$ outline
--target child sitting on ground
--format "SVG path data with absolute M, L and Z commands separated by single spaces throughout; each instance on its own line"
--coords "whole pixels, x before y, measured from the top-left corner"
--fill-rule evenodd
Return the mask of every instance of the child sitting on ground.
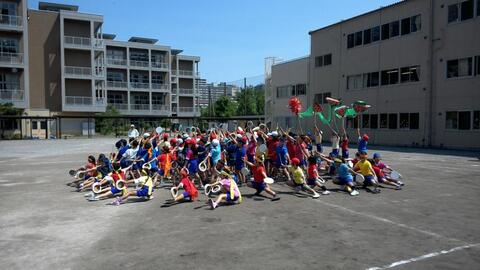
M 300 160 L 297 158 L 292 158 L 291 161 L 291 165 L 290 171 L 292 175 L 293 179 L 293 181 L 288 181 L 287 184 L 294 188 L 298 191 L 305 190 L 313 194 L 313 198 L 319 198 L 320 196 L 318 193 L 305 183 L 305 176 L 303 171 L 300 166 Z
M 189 177 L 189 172 L 187 168 L 182 168 L 181 173 L 182 180 L 181 181 L 177 187 L 173 187 L 171 190 L 171 194 L 175 202 L 186 201 L 194 201 L 198 196 L 198 191 L 191 179 Z M 179 188 L 184 188 L 184 192 L 180 194 L 175 195 L 175 193 L 178 193 L 178 189 L 181 189 Z
M 249 166 L 251 167 L 251 169 L 253 176 L 253 181 L 247 183 L 248 186 L 252 188 L 256 189 L 256 191 L 255 195 L 259 195 L 262 191 L 264 191 L 272 196 L 272 200 L 278 200 L 281 198 L 276 197 L 276 194 L 267 183 L 263 182 L 266 177 L 267 179 L 266 170 L 263 164 L 263 156 L 259 156 L 261 157 L 255 157 L 255 164 L 252 163 L 247 160 L 249 159 L 245 159 L 245 163 Z
M 212 184 L 212 186 L 221 185 L 221 194 L 214 200 L 210 198 L 208 202 L 212 210 L 219 206 L 221 202 L 222 203 L 233 204 L 238 201 L 238 203 L 242 203 L 242 197 L 239 189 L 237 185 L 231 176 L 224 172 L 221 172 L 220 175 L 223 179 L 216 182 Z
M 326 181 L 319 175 L 318 170 L 317 159 L 315 156 L 311 156 L 308 158 L 307 179 L 307 183 L 313 190 L 316 186 L 323 190 L 322 191 L 322 195 L 326 195 L 331 194 L 323 184 Z

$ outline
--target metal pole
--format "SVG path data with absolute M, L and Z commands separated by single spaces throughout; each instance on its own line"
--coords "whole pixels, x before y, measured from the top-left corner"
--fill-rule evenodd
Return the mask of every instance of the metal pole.
M 46 128 L 45 131 L 45 139 L 48 139 L 48 119 L 45 119 Z
M 246 77 L 244 77 L 244 108 L 245 106 L 244 111 L 244 115 L 247 115 L 247 94 Z

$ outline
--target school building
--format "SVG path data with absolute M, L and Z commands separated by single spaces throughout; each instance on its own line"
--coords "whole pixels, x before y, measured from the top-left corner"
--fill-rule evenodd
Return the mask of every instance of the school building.
M 165 45 L 158 44 L 156 39 L 140 37 L 133 37 L 126 41 L 116 40 L 114 34 L 103 33 L 103 16 L 78 12 L 78 6 L 43 2 L 39 3 L 38 9 L 28 9 L 26 0 L 0 0 L 1 13 L 0 18 L 0 103 L 13 103 L 15 107 L 24 109 L 24 116 L 92 116 L 96 113 L 105 112 L 108 105 L 114 106 L 122 115 L 133 116 L 145 115 L 166 116 L 183 116 L 190 117 L 199 116 L 198 93 L 194 79 L 199 78 L 198 65 L 201 57 L 195 56 L 183 55 L 181 50 Z M 23 136 L 29 136 L 45 132 L 47 123 L 40 121 L 23 121 Z M 81 133 L 85 120 L 81 119 L 63 119 L 62 130 L 67 133 L 77 134 Z
M 304 109 L 316 102 L 326 104 L 325 97 L 341 98 L 346 105 L 358 100 L 366 101 L 373 107 L 362 115 L 358 122 L 350 120 L 346 121 L 347 132 L 352 140 L 356 140 L 356 128 L 358 123 L 362 131 L 368 133 L 372 144 L 406 146 L 424 146 L 466 149 L 480 149 L 480 0 L 442 0 L 438 1 L 424 0 L 406 0 L 309 32 L 311 47 L 309 56 L 282 62 L 271 61 L 266 72 L 266 119 L 272 125 L 296 127 L 297 120 L 287 108 L 289 98 L 295 95 L 301 98 Z M 302 120 L 303 129 L 312 130 L 313 118 Z M 316 121 L 325 133 L 324 138 L 329 141 L 330 133 L 328 128 Z M 341 120 L 331 125 L 340 128 Z

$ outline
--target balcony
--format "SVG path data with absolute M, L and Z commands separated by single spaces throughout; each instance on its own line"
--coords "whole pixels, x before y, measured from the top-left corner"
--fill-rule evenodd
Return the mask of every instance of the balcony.
M 152 68 L 161 69 L 168 69 L 168 63 L 164 62 L 151 62 L 151 66 Z
M 118 110 L 123 111 L 128 111 L 128 104 L 126 103 L 109 103 L 108 105 Z
M 171 75 L 173 76 L 177 76 L 178 73 L 176 69 L 172 69 L 171 71 Z
M 170 106 L 166 105 L 158 104 L 152 104 L 152 112 L 155 113 L 166 114 L 170 114 Z
M 168 91 L 168 86 L 169 85 L 165 84 L 152 83 L 152 89 L 155 90 Z
M 66 96 L 65 98 L 65 102 L 67 105 L 82 106 L 92 106 L 92 97 L 78 96 Z
M 125 59 L 119 59 L 107 58 L 107 65 L 120 66 L 126 66 L 127 64 L 127 60 Z
M 192 74 L 194 74 L 192 70 L 178 70 L 178 76 L 185 76 L 190 77 L 194 75 Z
M 177 103 L 178 101 L 178 96 L 174 94 L 172 94 L 171 97 L 171 102 L 173 103 Z
M 148 89 L 150 88 L 149 83 L 134 82 L 130 82 L 130 86 L 133 88 L 138 89 Z
M 134 111 L 150 111 L 150 105 L 148 104 L 131 104 L 130 107 L 131 110 Z
M 69 66 L 65 66 L 64 72 L 65 74 L 65 76 L 77 78 L 90 78 L 92 75 L 92 69 L 89 67 L 81 67 Z
M 8 15 L 0 14 L 0 28 L 15 30 L 21 30 L 23 25 L 23 17 L 21 16 Z
M 117 89 L 127 89 L 128 87 L 128 82 L 118 81 L 107 81 L 107 86 L 108 88 Z
M 24 90 L 12 89 L 0 89 L 0 102 L 5 103 L 11 103 L 24 102 L 25 98 L 24 97 Z
M 198 112 L 198 109 L 195 107 L 178 107 L 178 113 L 185 113 L 189 114 L 193 113 Z
M 64 36 L 64 43 L 66 47 L 79 48 L 90 49 L 91 47 L 91 39 L 86 37 L 66 36 Z
M 130 66 L 139 67 L 147 68 L 149 67 L 149 63 L 150 62 L 146 61 L 130 60 Z
M 95 49 L 103 49 L 105 47 L 105 43 L 103 39 L 94 39 L 93 45 Z
M 179 95 L 194 95 L 194 89 L 192 89 L 180 88 L 178 91 Z
M 23 64 L 23 53 L 16 53 L 0 52 L 0 63 L 4 64 L 8 64 L 15 65 Z
M 104 112 L 106 108 L 105 100 L 103 99 L 95 99 L 95 101 L 92 97 L 84 96 L 65 96 L 65 106 L 64 110 L 69 111 L 97 112 Z

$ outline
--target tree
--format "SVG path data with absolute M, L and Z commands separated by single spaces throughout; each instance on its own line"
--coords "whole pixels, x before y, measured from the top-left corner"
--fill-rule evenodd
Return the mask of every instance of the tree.
M 247 88 L 247 89 L 242 91 L 238 94 L 236 99 L 238 104 L 237 111 L 237 115 L 260 115 L 264 114 L 264 104 L 265 100 L 264 95 L 264 86 L 265 85 L 261 84 L 256 86 Z
M 0 115 L 8 116 L 13 116 L 17 115 L 18 116 L 22 114 L 23 110 L 21 109 L 15 108 L 13 104 L 11 103 L 0 103 Z M 0 127 L 1 131 L 0 138 L 4 139 L 5 137 L 5 131 L 8 130 L 15 129 L 15 122 L 20 120 L 12 119 L 3 119 L 5 120 L 0 120 Z
M 97 119 L 96 124 L 96 130 L 102 134 L 102 135 L 106 135 L 111 134 L 118 128 L 117 126 L 118 122 L 116 119 L 112 118 L 103 118 L 101 119 Z M 120 114 L 117 109 L 110 105 L 108 105 L 105 112 L 96 114 L 99 116 L 109 117 L 112 116 L 119 116 Z
M 208 105 L 206 108 L 201 108 L 201 116 L 204 117 L 229 117 L 234 116 L 236 111 L 237 111 L 237 104 L 229 98 L 226 96 L 221 96 L 213 105 L 213 109 L 212 111 Z

